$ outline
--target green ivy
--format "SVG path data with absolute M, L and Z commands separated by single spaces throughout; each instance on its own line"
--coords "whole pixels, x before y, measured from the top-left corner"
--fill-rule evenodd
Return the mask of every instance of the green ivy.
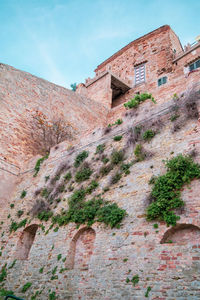
M 174 122 L 177 118 L 181 117 L 177 114 L 175 114 L 170 117 L 171 122 Z
M 112 139 L 115 141 L 120 141 L 122 138 L 121 134 L 120 136 L 116 136 Z
M 149 297 L 149 292 L 151 291 L 151 287 L 149 286 L 148 285 L 145 295 L 146 298 Z
M 134 150 L 134 152 L 136 159 L 137 162 L 142 161 L 145 159 L 145 155 L 143 151 L 142 145 L 141 144 L 137 144 Z
M 38 217 L 38 219 L 42 221 L 46 221 L 46 223 L 49 219 L 50 218 L 53 216 L 53 212 L 51 211 L 43 211 L 39 213 L 37 217 Z
M 56 299 L 56 295 L 55 291 L 49 294 L 49 300 L 55 300 Z
M 8 269 L 12 269 L 15 265 L 17 260 L 15 259 L 12 263 L 8 268 Z
M 32 283 L 31 282 L 27 282 L 22 288 L 21 292 L 24 293 L 32 286 Z
M 105 144 L 101 144 L 96 147 L 96 151 L 95 154 L 102 154 L 104 152 L 105 148 Z
M 114 174 L 111 178 L 111 184 L 115 184 L 116 183 L 121 179 L 122 175 L 123 174 L 118 172 Z
M 48 197 L 50 193 L 47 189 L 48 188 L 44 188 L 41 193 L 41 196 L 45 198 L 49 198 Z
M 121 125 L 123 122 L 123 120 L 122 119 L 118 119 L 115 123 L 111 124 L 108 124 L 108 128 L 109 127 L 117 125 Z
M 57 232 L 58 232 L 59 228 L 60 227 L 57 227 L 52 231 Z
M 200 165 L 194 162 L 190 156 L 184 156 L 180 153 L 179 155 L 169 160 L 165 161 L 165 165 L 167 170 L 166 174 L 159 176 L 156 180 L 151 194 L 154 201 L 149 206 L 147 209 L 147 220 L 157 220 L 155 219 L 163 220 L 169 225 L 176 226 L 176 221 L 180 219 L 180 216 L 175 215 L 174 210 L 185 205 L 181 198 L 181 189 L 185 184 L 189 184 L 192 180 L 196 178 L 200 178 Z
M 5 288 L 1 288 L 0 291 L 0 297 L 4 297 L 10 295 L 14 295 L 13 291 L 4 289 Z
M 121 171 L 125 173 L 126 175 L 130 174 L 130 172 L 129 168 L 131 167 L 132 163 L 124 164 L 123 162 L 120 167 Z
M 65 181 L 69 181 L 72 177 L 72 176 L 71 172 L 69 172 L 64 175 L 64 179 Z
M 85 190 L 87 194 L 91 194 L 99 185 L 97 181 L 93 180 L 92 180 L 90 184 L 86 189 L 87 190 Z
M 141 103 L 148 99 L 151 99 L 154 104 L 156 103 L 155 99 L 152 96 L 152 94 L 144 93 L 142 94 L 138 94 L 133 97 L 135 98 L 133 98 L 129 101 L 124 104 L 125 107 L 130 109 L 133 108 L 137 108 L 139 105 Z
M 38 159 L 34 168 L 35 172 L 33 176 L 34 177 L 36 177 L 40 169 L 41 165 L 44 161 L 44 160 L 48 159 L 49 155 L 49 153 L 46 154 L 46 155 L 39 159 Z
M 139 275 L 134 275 L 131 280 L 131 281 L 133 284 L 134 287 L 139 281 Z
M 103 163 L 106 164 L 107 164 L 108 161 L 109 163 L 109 159 L 107 157 L 103 157 L 102 160 Z
M 117 165 L 118 164 L 124 160 L 124 152 L 122 150 L 118 151 L 114 150 L 111 155 L 111 162 L 113 165 Z
M 76 182 L 82 182 L 90 178 L 91 174 L 92 174 L 92 170 L 88 167 L 83 167 L 75 174 L 75 178 Z
M 45 182 L 47 182 L 49 180 L 50 176 L 48 175 L 46 176 L 45 177 Z
M 88 157 L 89 153 L 90 152 L 84 151 L 80 153 L 76 156 L 74 164 L 74 168 L 75 166 L 76 168 L 80 166 L 83 161 Z
M 53 224 L 57 224 L 61 226 L 68 224 L 69 222 L 73 222 L 79 225 L 82 224 L 86 224 L 90 227 L 96 221 L 104 223 L 113 227 L 119 227 L 119 225 L 126 213 L 123 209 L 119 208 L 116 204 L 109 204 L 103 201 L 103 199 L 99 197 L 95 197 L 88 201 L 85 201 L 86 191 L 82 188 L 75 191 L 68 201 L 69 205 L 69 209 L 67 211 L 63 211 L 59 214 L 52 217 Z
M 56 265 L 52 271 L 52 275 L 55 275 L 57 271 L 57 267 Z
M 62 258 L 62 254 L 58 254 L 57 259 L 58 261 Z
M 114 124 L 115 125 L 120 125 L 124 122 L 123 121 L 122 119 L 118 119 Z
M 20 198 L 22 199 L 26 196 L 27 192 L 28 191 L 23 190 L 21 193 Z
M 36 291 L 34 295 L 31 296 L 31 300 L 36 300 L 38 295 L 42 292 Z
M 7 275 L 7 269 L 6 271 L 7 264 L 6 264 L 2 267 L 0 275 L 0 282 L 2 282 L 6 279 Z
M 13 231 L 15 231 L 20 228 L 23 227 L 25 227 L 27 223 L 27 221 L 29 220 L 26 219 L 22 220 L 22 221 L 18 223 L 13 221 L 12 222 L 9 229 L 10 233 Z
M 20 218 L 24 213 L 24 211 L 22 210 L 18 210 L 17 213 L 17 217 Z
M 143 139 L 146 141 L 150 141 L 156 134 L 156 132 L 152 130 L 146 130 L 143 134 Z
M 112 203 L 114 204 L 107 204 L 102 207 L 98 210 L 97 217 L 97 221 L 105 223 L 106 225 L 110 225 L 111 228 L 117 227 L 118 229 L 120 226 L 120 224 L 122 220 L 125 216 L 126 214 L 125 210 L 122 209 L 118 207 L 116 203 Z

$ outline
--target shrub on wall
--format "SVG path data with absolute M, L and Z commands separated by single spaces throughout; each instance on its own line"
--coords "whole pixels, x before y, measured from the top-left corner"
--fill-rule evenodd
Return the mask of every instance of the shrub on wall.
M 122 138 L 121 134 L 120 136 L 116 136 L 112 139 L 115 141 L 120 141 Z
M 27 223 L 27 221 L 29 220 L 25 219 L 23 220 L 18 223 L 14 221 L 12 221 L 12 222 L 9 229 L 10 233 L 13 231 L 15 231 L 20 228 L 23 227 L 25 227 Z
M 65 121 L 64 118 L 59 118 L 55 115 L 50 118 L 49 118 L 42 112 L 37 110 L 32 113 L 30 120 L 30 136 L 31 136 L 30 140 L 33 143 L 34 147 L 37 147 L 37 152 L 43 155 L 47 152 L 49 152 L 52 147 L 58 144 L 67 139 L 72 139 L 72 135 L 74 131 L 70 123 Z
M 34 168 L 35 172 L 33 176 L 36 177 L 40 169 L 41 165 L 44 161 L 44 160 L 48 159 L 49 153 L 46 154 L 46 155 L 39 159 L 38 159 Z
M 145 159 L 145 155 L 141 144 L 140 144 L 136 145 L 136 146 L 134 150 L 134 152 L 136 159 L 137 162 L 142 161 Z
M 74 164 L 74 167 L 78 168 L 84 160 L 88 157 L 89 153 L 90 152 L 84 151 L 80 153 L 76 156 Z
M 137 108 L 139 105 L 141 103 L 148 99 L 151 99 L 153 103 L 156 103 L 155 99 L 152 96 L 152 94 L 144 93 L 142 94 L 138 94 L 133 97 L 135 98 L 133 98 L 129 101 L 124 104 L 125 108 L 131 109 L 132 108 Z
M 22 199 L 26 196 L 27 192 L 28 191 L 23 190 L 21 193 L 20 198 Z
M 118 151 L 114 150 L 111 155 L 111 162 L 113 165 L 117 165 L 118 164 L 124 160 L 124 152 L 122 150 Z
M 76 182 L 81 182 L 86 180 L 89 179 L 92 173 L 92 170 L 88 167 L 83 167 L 75 174 L 75 178 Z
M 57 224 L 60 226 L 66 225 L 70 222 L 74 222 L 79 225 L 85 223 L 90 227 L 94 222 L 99 221 L 97 222 L 102 222 L 113 227 L 119 227 L 120 223 L 126 214 L 125 210 L 118 207 L 117 204 L 109 204 L 108 202 L 104 202 L 101 197 L 95 197 L 88 201 L 85 201 L 85 197 L 87 192 L 82 187 L 81 189 L 74 191 L 68 202 L 69 206 L 69 210 L 63 211 L 59 214 L 52 217 L 53 224 Z
M 150 141 L 156 134 L 156 132 L 150 129 L 151 130 L 146 130 L 143 135 L 143 139 L 146 141 Z
M 196 178 L 200 178 L 200 165 L 194 162 L 190 156 L 184 156 L 181 154 L 169 160 L 168 159 L 165 163 L 167 170 L 166 174 L 157 177 L 154 183 L 151 195 L 154 202 L 150 204 L 147 210 L 147 220 L 157 220 L 155 219 L 163 220 L 169 225 L 176 225 L 176 221 L 181 218 L 175 214 L 174 210 L 185 205 L 181 198 L 181 189 L 185 184 L 189 184 L 192 180 Z
M 102 154 L 104 151 L 106 146 L 104 145 L 106 144 L 101 144 L 96 147 L 96 151 L 95 154 Z

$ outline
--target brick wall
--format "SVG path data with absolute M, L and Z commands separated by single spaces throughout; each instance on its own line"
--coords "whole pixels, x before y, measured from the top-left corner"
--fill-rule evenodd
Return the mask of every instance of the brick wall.
M 133 65 L 147 59 L 147 83 L 131 89 L 119 99 L 116 107 L 108 111 L 107 101 L 111 99 L 108 81 L 110 77 L 106 75 L 101 77 L 100 72 L 106 70 L 106 63 L 96 70 L 101 79 L 90 85 L 90 99 L 96 94 L 96 99 L 92 100 L 55 85 L 5 65 L 0 65 L 0 98 L 2 102 L 0 119 L 2 144 L 0 150 L 3 157 L 0 163 L 1 194 L 0 203 L 0 238 L 1 252 L 0 270 L 7 263 L 7 278 L 4 287 L 13 290 L 17 295 L 28 300 L 38 291 L 37 299 L 49 299 L 49 294 L 56 292 L 56 299 L 90 300 L 145 299 L 146 288 L 151 287 L 149 299 L 160 300 L 185 299 L 200 299 L 199 284 L 200 236 L 200 205 L 199 198 L 200 180 L 194 180 L 189 188 L 185 186 L 181 191 L 185 206 L 176 213 L 181 216 L 176 228 L 167 227 L 164 222 L 157 222 L 158 230 L 153 227 L 154 222 L 147 222 L 145 218 L 151 187 L 148 183 L 152 175 L 156 176 L 165 172 L 163 161 L 180 153 L 187 154 L 195 149 L 196 155 L 194 160 L 200 164 L 200 120 L 184 118 L 174 125 L 170 120 L 175 103 L 172 99 L 173 93 L 184 94 L 178 101 L 184 101 L 193 86 L 199 83 L 199 70 L 190 73 L 184 72 L 184 67 L 199 55 L 199 48 L 182 56 L 178 56 L 175 60 L 170 51 L 174 48 L 182 50 L 177 37 L 169 28 L 165 27 L 151 34 L 132 47 L 132 44 L 108 62 L 116 73 L 126 80 L 132 80 L 133 72 Z M 73 165 L 76 155 L 83 150 L 90 151 L 87 160 L 93 171 L 92 178 L 98 178 L 99 169 L 103 164 L 95 154 L 97 145 L 105 143 L 106 147 L 105 154 L 109 157 L 113 149 L 126 149 L 126 161 L 130 162 L 134 157 L 133 153 L 135 145 L 129 145 L 129 129 L 144 121 L 157 120 L 161 117 L 159 131 L 152 141 L 144 144 L 145 150 L 150 154 L 148 159 L 131 166 L 129 175 L 123 176 L 119 183 L 111 186 L 107 192 L 103 192 L 110 182 L 117 169 L 114 168 L 108 176 L 98 179 L 99 187 L 87 200 L 102 192 L 104 199 L 116 204 L 128 212 L 119 229 L 112 229 L 97 222 L 90 227 L 82 224 L 79 228 L 72 223 L 60 228 L 52 227 L 50 222 L 42 222 L 32 216 L 31 211 L 36 201 L 40 199 L 38 191 L 49 184 L 45 177 L 52 179 L 63 165 L 69 166 L 74 176 L 75 172 Z M 64 142 L 51 149 L 49 158 L 44 161 L 37 176 L 33 177 L 35 164 L 39 156 L 33 156 L 35 149 L 30 143 L 28 120 L 30 111 L 39 108 L 49 116 L 53 110 L 75 126 L 79 134 L 72 150 L 68 149 L 69 141 Z M 158 102 L 155 104 L 148 100 L 140 105 L 137 109 L 127 112 L 122 104 L 138 92 L 152 92 Z M 72 193 L 68 186 L 60 196 L 62 200 L 52 204 L 53 213 L 59 213 L 68 207 L 67 199 Z M 25 218 L 29 219 L 27 225 L 10 234 L 9 229 L 12 221 L 19 222 Z M 112 127 L 108 133 L 97 127 L 115 122 L 118 117 L 123 117 L 123 124 Z M 156 86 L 158 77 L 168 74 L 168 82 L 160 87 Z M 29 281 L 33 284 L 26 294 L 21 293 L 22 286 Z M 135 287 L 127 279 L 131 280 L 134 275 L 139 275 L 139 281 Z M 112 141 L 115 135 L 123 135 L 121 142 Z M 62 175 L 56 182 L 55 190 L 62 182 Z M 24 199 L 20 197 L 23 190 L 28 191 Z M 73 183 L 75 189 L 81 187 L 77 183 Z M 18 217 L 19 210 L 23 211 L 23 215 Z M 150 54 L 153 58 L 152 62 L 148 60 Z M 98 105 L 102 98 L 103 105 Z M 89 180 L 82 187 L 87 187 Z M 176 124 L 180 129 L 174 130 Z
M 37 290 L 42 292 L 36 299 L 48 299 L 49 290 L 56 292 L 57 299 L 113 300 L 120 299 L 145 299 L 146 287 L 151 287 L 148 299 L 181 299 L 199 299 L 199 275 L 200 245 L 199 240 L 200 221 L 199 198 L 200 180 L 194 180 L 189 188 L 185 186 L 182 191 L 182 197 L 186 205 L 183 211 L 177 212 L 181 218 L 177 227 L 172 229 L 162 222 L 157 222 L 158 230 L 153 227 L 154 222 L 147 222 L 145 218 L 145 211 L 148 204 L 148 197 L 151 191 L 151 186 L 147 183 L 152 176 L 165 173 L 163 161 L 180 153 L 186 154 L 195 149 L 196 153 L 195 161 L 200 163 L 200 123 L 196 120 L 188 120 L 178 132 L 172 133 L 174 124 L 170 121 L 171 109 L 162 118 L 163 126 L 151 142 L 143 144 L 147 152 L 154 154 L 147 160 L 134 164 L 130 169 L 131 173 L 123 177 L 120 182 L 112 186 L 103 196 L 107 200 L 117 204 L 126 210 L 128 214 L 125 218 L 120 229 L 111 229 L 102 224 L 95 223 L 89 229 L 83 225 L 78 228 L 72 222 L 56 231 L 54 227 L 47 232 L 51 223 L 42 222 L 46 228 L 38 227 L 29 255 L 27 260 L 17 260 L 13 268 L 9 270 L 5 287 L 14 290 L 17 295 L 29 299 Z M 122 125 L 113 127 L 108 134 L 98 133 L 92 134 L 88 137 L 89 145 L 85 145 L 82 149 L 75 149 L 73 153 L 63 152 L 64 144 L 58 149 L 52 149 L 49 159 L 44 162 L 37 177 L 33 177 L 34 172 L 30 171 L 21 176 L 13 196 L 1 212 L 1 219 L 4 223 L 1 230 L 1 242 L 2 248 L 1 267 L 6 261 L 9 267 L 16 257 L 16 251 L 24 231 L 23 227 L 9 235 L 9 227 L 11 219 L 19 221 L 26 217 L 32 221 L 26 226 L 41 224 L 39 220 L 30 218 L 27 214 L 31 209 L 37 197 L 35 191 L 45 186 L 45 176 L 53 177 L 60 164 L 72 165 L 77 154 L 84 149 L 90 152 L 87 160 L 94 172 L 94 177 L 102 164 L 101 160 L 96 160 L 96 146 L 103 143 L 107 144 L 105 154 L 109 156 L 114 148 L 120 149 L 127 146 L 127 129 L 135 124 L 138 117 L 128 116 Z M 110 175 L 99 180 L 99 188 L 88 199 L 101 192 L 104 187 L 110 182 L 110 177 L 116 172 L 113 170 Z M 70 196 L 71 192 L 64 192 L 60 198 L 64 199 L 54 208 L 54 212 L 59 212 L 67 207 L 66 199 Z M 140 108 L 145 112 L 145 121 L 153 115 L 148 103 L 144 102 Z M 32 282 L 32 287 L 24 294 L 20 293 L 22 286 L 27 282 Z M 131 282 L 127 283 L 127 277 L 131 280 L 134 275 L 139 275 L 139 281 L 134 288 Z M 126 152 L 127 162 L 133 159 L 133 145 Z M 113 142 L 113 137 L 119 134 L 120 130 L 124 135 L 120 142 Z M 19 220 L 16 216 L 17 210 L 23 210 L 24 214 Z M 24 199 L 20 199 L 21 190 L 26 190 L 27 194 Z M 170 103 L 164 103 L 162 109 L 166 108 Z M 14 209 L 9 208 L 11 203 L 15 204 Z M 86 142 L 83 137 L 82 146 Z M 34 160 L 29 164 L 34 166 Z M 43 273 L 38 271 L 43 267 Z M 57 258 L 61 253 L 61 259 Z M 6 218 L 10 214 L 10 218 Z
M 32 111 L 39 110 L 43 112 L 49 118 L 56 116 L 61 118 L 70 123 L 73 128 L 76 135 L 81 134 L 86 131 L 104 123 L 106 116 L 106 109 L 95 102 L 64 88 L 51 83 L 39 78 L 6 65 L 0 64 L 0 99 L 1 103 L 0 120 L 0 133 L 2 142 L 0 148 L 0 156 L 4 158 L 9 162 L 14 163 L 19 166 L 23 165 L 25 160 L 27 160 L 38 153 L 38 145 L 32 143 L 31 133 L 32 131 L 31 121 Z
M 105 82 L 102 81 L 101 74 L 103 74 L 107 71 L 110 71 L 118 77 L 127 82 L 132 88 L 127 94 L 122 96 L 115 101 L 115 107 L 121 103 L 125 102 L 126 98 L 129 97 L 137 92 L 147 91 L 156 93 L 156 97 L 160 91 L 156 92 L 157 88 L 157 80 L 161 77 L 172 73 L 173 65 L 172 63 L 174 54 L 173 55 L 174 48 L 179 53 L 182 49 L 180 42 L 178 38 L 169 26 L 164 26 L 130 43 L 97 67 L 96 72 L 96 78 L 88 81 L 93 83 L 91 88 L 90 84 L 87 89 L 88 95 L 90 98 L 95 99 L 96 95 L 101 94 L 105 88 L 108 89 L 110 85 L 109 77 L 103 77 Z M 145 82 L 135 87 L 135 72 L 134 67 L 142 63 L 145 63 Z M 107 99 L 107 105 L 111 107 L 110 103 L 111 97 Z M 105 105 L 105 97 L 103 101 Z M 99 76 L 101 80 L 98 80 Z M 87 81 L 86 88 L 88 83 Z
M 162 104 L 164 101 L 168 101 L 172 98 L 174 94 L 181 95 L 186 88 L 191 88 L 195 83 L 199 82 L 199 69 L 189 73 L 187 67 L 189 63 L 200 57 L 200 44 L 195 45 L 193 51 L 184 51 L 177 35 L 173 32 L 169 26 L 164 26 L 132 42 L 123 48 L 97 67 L 96 72 L 96 78 L 87 80 L 86 90 L 89 97 L 99 102 L 101 102 L 110 109 L 107 119 L 107 125 L 124 116 L 125 111 L 123 104 L 128 101 L 137 93 L 141 93 L 148 92 L 153 94 L 158 104 Z M 126 81 L 132 87 L 129 91 L 115 99 L 114 102 L 113 108 L 111 109 L 112 90 L 110 90 L 110 77 L 106 76 L 100 77 L 107 72 L 111 72 L 121 79 Z M 141 63 L 145 63 L 145 82 L 135 86 L 135 72 L 134 67 Z M 158 79 L 165 76 L 167 77 L 167 83 L 158 87 Z M 88 82 L 92 82 L 92 84 L 87 87 Z

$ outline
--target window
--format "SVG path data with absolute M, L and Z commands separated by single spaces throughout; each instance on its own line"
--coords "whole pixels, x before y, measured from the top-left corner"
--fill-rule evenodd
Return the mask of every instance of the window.
M 158 86 L 160 86 L 167 83 L 167 77 L 166 76 L 159 79 L 158 80 Z
M 189 65 L 189 71 L 192 71 L 198 68 L 200 68 L 200 59 L 195 62 Z
M 143 82 L 145 82 L 145 64 L 141 64 L 143 65 L 140 65 L 136 67 L 135 68 L 135 85 L 139 84 Z

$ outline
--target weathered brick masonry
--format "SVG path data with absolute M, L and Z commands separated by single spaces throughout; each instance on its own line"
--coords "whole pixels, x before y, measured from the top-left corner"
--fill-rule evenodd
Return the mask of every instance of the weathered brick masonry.
M 108 108 L 114 107 L 110 111 L 108 117 L 108 123 L 111 123 L 118 118 L 122 116 L 125 110 L 123 103 L 127 101 L 137 93 L 149 92 L 153 94 L 156 100 L 160 103 L 171 99 L 174 93 L 181 94 L 185 87 L 191 87 L 195 82 L 199 80 L 200 68 L 189 73 L 188 66 L 200 57 L 200 41 L 192 46 L 188 46 L 184 51 L 179 39 L 169 26 L 165 25 L 142 37 L 132 42 L 120 50 L 105 61 L 96 68 L 96 77 L 93 79 L 87 79 L 85 83 L 85 88 L 81 85 L 76 92 L 83 93 L 98 102 L 106 104 Z M 116 99 L 112 100 L 112 96 L 116 87 L 112 87 L 112 78 L 113 76 L 126 82 L 127 86 L 129 87 L 128 91 L 124 90 Z M 135 84 L 135 68 L 143 64 L 145 65 L 145 81 Z M 158 79 L 167 76 L 167 83 L 158 87 Z M 117 89 L 123 88 L 119 82 Z
M 200 91 L 199 68 L 189 72 L 188 66 L 200 58 L 200 46 L 198 42 L 184 51 L 178 39 L 169 26 L 164 26 L 131 43 L 96 68 L 97 76 L 85 84 L 79 84 L 77 94 L 5 65 L 0 66 L 0 99 L 1 103 L 0 122 L 1 126 L 0 197 L 1 246 L 0 269 L 7 263 L 7 277 L 4 283 L 4 288 L 13 290 L 17 296 L 27 299 L 55 299 L 50 296 L 54 291 L 57 299 L 89 300 L 144 299 L 147 288 L 152 287 L 147 299 L 162 300 L 193 300 L 200 299 L 200 203 L 199 199 L 200 181 L 194 179 L 189 187 L 184 186 L 181 192 L 185 205 L 182 210 L 176 211 L 180 218 L 176 227 L 167 227 L 164 222 L 157 222 L 158 228 L 153 227 L 154 222 L 147 222 L 145 216 L 151 190 L 149 181 L 152 177 L 165 173 L 163 161 L 179 154 L 188 154 L 195 153 L 194 161 L 200 163 L 200 119 L 180 117 L 175 123 L 169 120 L 176 110 L 176 105 L 192 99 L 191 89 Z M 126 210 L 127 214 L 119 229 L 111 228 L 96 222 L 91 226 L 81 225 L 78 229 L 74 222 L 59 228 L 50 228 L 50 221 L 44 222 L 32 217 L 31 210 L 40 196 L 41 189 L 49 186 L 49 182 L 63 165 L 67 166 L 66 172 L 70 169 L 74 177 L 75 171 L 73 166 L 76 155 L 84 150 L 89 151 L 87 161 L 93 171 L 91 178 L 98 179 L 99 186 L 92 194 L 87 196 L 87 200 L 102 192 L 105 199 Z M 29 111 L 38 107 L 48 115 L 53 109 L 77 128 L 78 138 L 74 142 L 74 148 L 70 150 L 68 140 L 51 149 L 48 159 L 44 161 L 37 176 L 33 177 L 35 164 L 38 158 L 29 144 L 28 119 Z M 158 133 L 152 140 L 143 144 L 149 159 L 133 164 L 130 168 L 130 174 L 122 176 L 119 182 L 111 185 L 111 179 L 118 167 L 116 167 L 106 176 L 98 178 L 99 171 L 104 164 L 95 154 L 97 145 L 105 143 L 104 154 L 109 157 L 114 149 L 125 149 L 126 163 L 132 161 L 135 144 L 130 144 L 130 127 L 143 124 L 159 127 Z M 156 99 L 157 105 L 148 99 L 135 110 L 126 113 L 123 103 L 131 98 L 135 92 L 151 92 Z M 76 189 L 82 186 L 75 182 L 71 182 L 59 196 L 62 200 L 52 204 L 52 209 L 55 215 L 68 207 L 67 199 L 72 194 L 71 185 Z M 145 64 L 145 81 L 136 86 L 134 82 L 136 67 Z M 21 221 L 28 218 L 28 224 L 14 232 L 8 232 L 12 221 Z M 121 125 L 104 129 L 105 123 L 113 123 L 119 117 L 124 118 Z M 21 292 L 23 285 L 28 282 L 33 283 L 25 294 Z M 134 275 L 139 275 L 139 282 L 134 286 L 127 278 L 131 280 Z M 200 112 L 200 100 L 198 92 L 195 97 L 197 111 Z M 158 79 L 167 76 L 167 83 L 158 86 Z M 123 135 L 121 142 L 113 142 L 113 136 Z M 55 188 L 62 184 L 63 176 L 56 180 Z M 24 189 L 27 193 L 24 198 L 19 197 Z M 41 293 L 35 298 L 31 298 L 37 291 Z M 91 180 L 82 184 L 85 188 Z M 16 258 L 15 266 L 11 265 Z M 113 94 L 118 95 L 112 100 Z M 19 211 L 23 212 L 19 218 Z M 176 93 L 178 97 L 172 97 Z

